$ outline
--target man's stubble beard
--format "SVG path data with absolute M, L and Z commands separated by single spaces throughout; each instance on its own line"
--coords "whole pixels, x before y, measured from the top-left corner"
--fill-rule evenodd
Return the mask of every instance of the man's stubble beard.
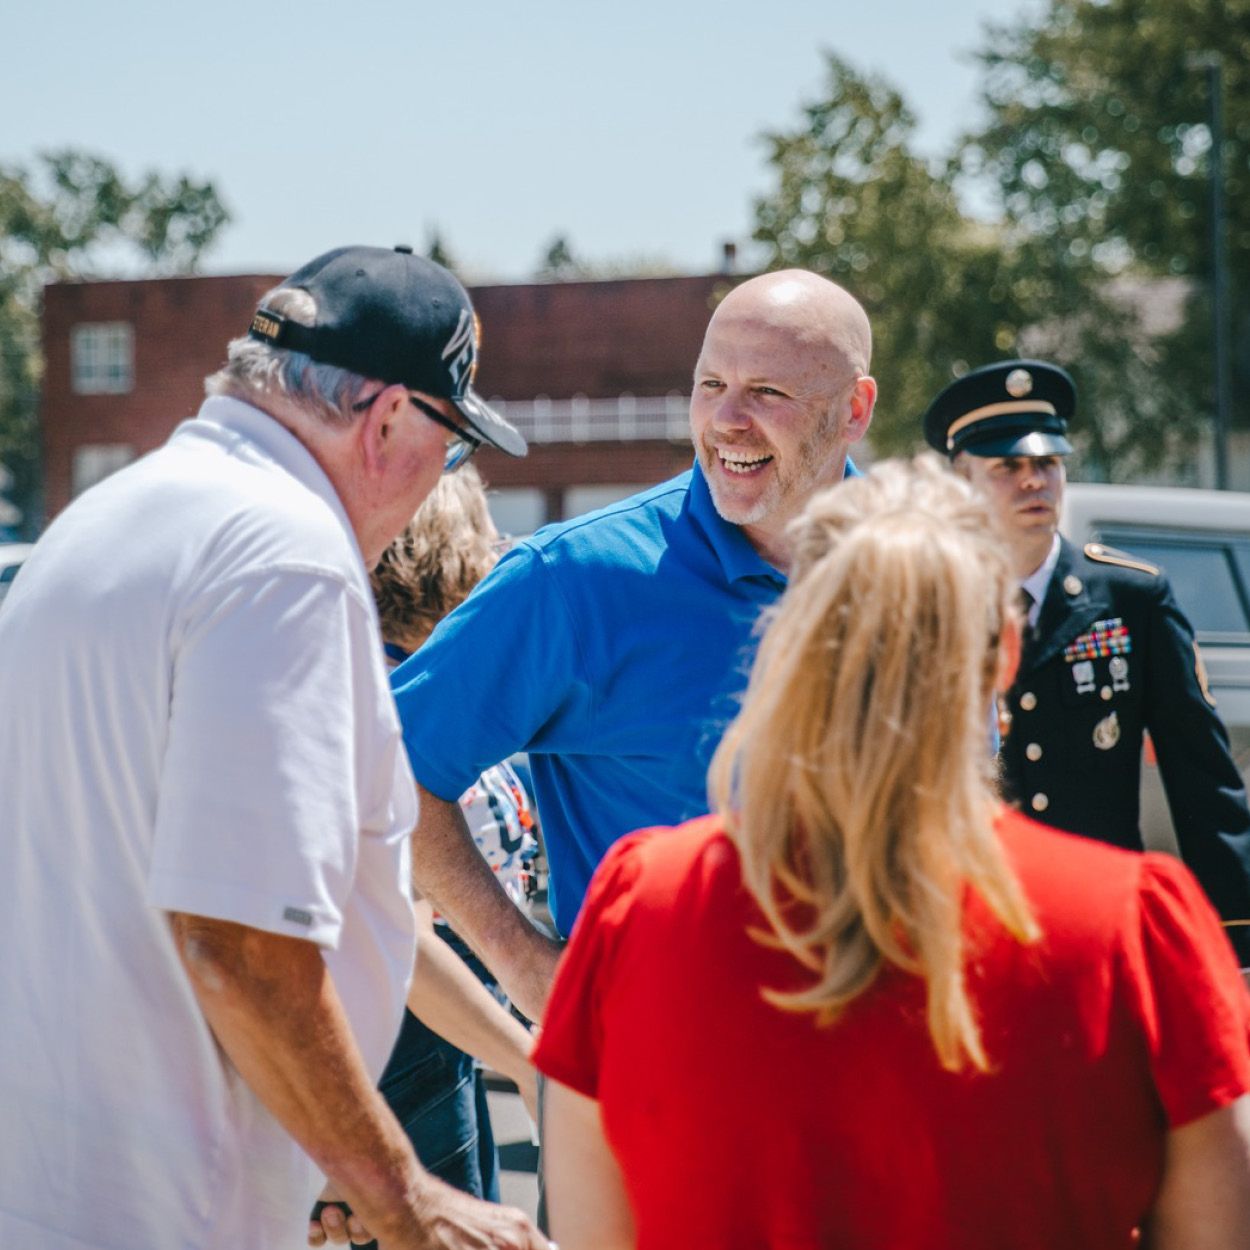
M 790 469 L 784 468 L 772 444 L 766 446 L 773 456 L 774 473 L 763 493 L 748 509 L 730 509 L 729 502 L 718 497 L 718 484 L 710 466 L 719 460 L 715 449 L 704 445 L 699 448 L 698 457 L 718 515 L 726 522 L 740 527 L 756 525 L 786 508 L 797 514 L 821 485 L 832 485 L 821 481 L 837 452 L 840 431 L 838 404 L 829 408 L 816 427 L 800 445 L 793 458 L 795 462 Z

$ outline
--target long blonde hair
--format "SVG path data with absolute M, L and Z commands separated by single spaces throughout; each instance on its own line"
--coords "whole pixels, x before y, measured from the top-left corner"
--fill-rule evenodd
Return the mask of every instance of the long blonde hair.
M 764 990 L 777 1005 L 832 1021 L 890 964 L 922 976 L 927 984 L 927 1025 L 943 1067 L 989 1066 L 965 986 L 962 918 L 965 887 L 974 888 L 1006 928 L 1021 941 L 1033 940 L 1039 932 L 994 832 L 994 778 L 988 728 L 1002 631 L 1018 592 L 1006 549 L 994 536 L 990 516 L 971 488 L 928 454 L 912 462 L 886 462 L 815 497 L 791 528 L 796 544 L 790 584 L 765 630 L 742 710 L 714 756 L 709 781 L 712 801 L 740 852 L 745 883 L 758 901 L 778 941 L 814 973 L 812 986 L 796 993 Z

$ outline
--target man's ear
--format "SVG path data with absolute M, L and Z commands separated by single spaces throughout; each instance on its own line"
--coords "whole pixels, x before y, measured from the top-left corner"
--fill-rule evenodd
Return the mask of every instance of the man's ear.
M 407 392 L 403 386 L 395 384 L 380 391 L 372 404 L 358 419 L 355 429 L 356 439 L 362 463 L 368 476 L 378 476 L 385 467 L 395 433 L 396 422 L 403 415 L 408 403 Z
M 844 437 L 850 442 L 856 442 L 862 439 L 869 428 L 877 396 L 877 384 L 872 376 L 862 375 L 856 379 L 850 398 L 850 415 L 844 428 Z
M 1000 634 L 995 679 L 995 690 L 1000 693 L 1006 692 L 1014 683 L 1019 667 L 1022 650 L 1022 623 L 1020 617 L 1014 610 L 1005 615 Z

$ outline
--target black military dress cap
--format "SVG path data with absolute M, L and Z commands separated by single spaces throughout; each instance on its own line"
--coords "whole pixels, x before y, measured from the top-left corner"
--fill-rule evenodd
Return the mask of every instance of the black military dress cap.
M 1075 406 L 1075 387 L 1069 375 L 1061 368 L 1042 361 L 1016 359 L 979 368 L 950 383 L 929 406 L 924 418 L 924 433 L 928 445 L 950 458 L 962 452 L 985 457 L 1034 457 L 1069 454 L 1073 449 L 1065 434 Z
M 316 323 L 305 327 L 260 303 L 249 331 L 251 337 L 369 378 L 450 401 L 474 433 L 511 456 L 526 455 L 525 438 L 472 389 L 477 364 L 478 324 L 469 296 L 459 281 L 447 269 L 402 245 L 391 249 L 359 246 L 334 249 L 306 263 L 279 286 L 307 291 L 316 304 Z

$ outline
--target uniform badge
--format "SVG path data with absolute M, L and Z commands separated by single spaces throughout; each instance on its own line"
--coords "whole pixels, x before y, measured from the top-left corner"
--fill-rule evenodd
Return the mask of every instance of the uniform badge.
M 1024 368 L 1016 368 L 1009 373 L 1005 381 L 1006 390 L 1014 398 L 1022 398 L 1030 393 L 1033 389 L 1034 383 L 1032 375 Z
M 1083 584 L 1080 578 L 1074 574 L 1069 574 L 1064 578 L 1063 587 L 1066 593 L 1070 596 L 1075 596 L 1081 593 L 1083 588 Z
M 1091 693 L 1095 687 L 1095 669 L 1092 661 L 1086 660 L 1074 663 L 1071 670 L 1076 686 L 1077 694 Z
M 1064 649 L 1064 656 L 1068 663 L 1130 654 L 1132 650 L 1132 638 L 1121 617 L 1094 622 L 1089 631 L 1079 636 Z
M 1112 680 L 1112 688 L 1116 691 L 1125 691 L 1129 690 L 1128 674 L 1129 670 L 1128 662 L 1123 655 L 1113 655 L 1109 662 L 1109 670 Z
M 1113 711 L 1109 715 L 1098 722 L 1093 731 L 1093 743 L 1096 748 L 1104 751 L 1112 749 L 1120 740 L 1121 732 L 1117 713 Z

